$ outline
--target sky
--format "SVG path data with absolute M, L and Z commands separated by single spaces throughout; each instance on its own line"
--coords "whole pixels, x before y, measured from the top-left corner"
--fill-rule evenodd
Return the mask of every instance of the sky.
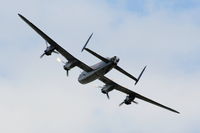
M 200 113 L 200 51 L 200 20 L 199 16 L 200 10 L 200 1 L 196 0 L 102 0 L 73 0 L 75 1 L 65 0 L 56 1 L 48 0 L 37 0 L 33 1 L 27 0 L 22 0 L 14 1 L 10 0 L 4 1 L 2 0 L 0 6 L 0 17 L 1 15 L 0 33 L 0 132 L 9 133 L 52 133 L 57 132 L 64 133 L 68 132 L 81 133 L 131 133 L 135 132 L 140 133 L 199 133 Z M 137 77 L 146 64 L 147 68 L 139 83 L 135 86 L 133 81 L 116 70 L 112 70 L 106 76 L 126 87 L 145 96 L 150 98 L 179 111 L 179 115 L 137 99 L 135 100 L 140 104 L 120 107 L 118 105 L 125 99 L 126 95 L 116 91 L 110 92 L 110 101 L 101 92 L 98 86 L 105 85 L 98 80 L 86 85 L 79 84 L 77 79 L 82 70 L 78 68 L 71 69 L 68 78 L 61 65 L 55 59 L 62 56 L 55 54 L 49 57 L 39 58 L 45 48 L 45 41 L 18 17 L 18 13 L 22 14 L 47 34 L 69 52 L 76 57 L 87 64 L 92 65 L 100 61 L 100 60 L 86 52 L 81 52 L 82 47 L 91 33 L 95 33 L 87 46 L 105 57 L 119 56 L 120 60 L 118 65 Z

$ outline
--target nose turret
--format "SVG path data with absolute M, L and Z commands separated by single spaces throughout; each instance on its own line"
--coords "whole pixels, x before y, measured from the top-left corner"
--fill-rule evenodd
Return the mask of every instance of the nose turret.
M 120 59 L 116 56 L 114 56 L 114 57 L 110 59 L 116 64 L 118 63 Z

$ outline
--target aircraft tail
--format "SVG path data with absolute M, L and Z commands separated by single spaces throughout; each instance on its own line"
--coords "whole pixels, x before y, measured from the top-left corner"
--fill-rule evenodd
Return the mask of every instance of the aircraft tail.
M 110 61 L 97 53 L 88 48 L 86 48 L 87 45 L 93 34 L 93 32 L 89 37 L 81 51 L 82 52 L 85 50 L 91 54 L 95 56 L 101 60 L 107 63 Z
M 135 83 L 135 86 L 137 84 L 144 72 L 147 66 L 145 66 L 140 74 L 137 79 Z
M 87 45 L 93 34 L 94 33 L 92 33 L 86 42 L 83 48 L 82 49 L 83 52 L 85 50 L 95 56 L 106 63 L 108 63 L 110 60 L 102 56 L 88 48 L 86 48 Z M 137 84 L 146 68 L 146 66 L 144 67 L 142 71 L 138 77 L 138 78 L 135 77 L 130 74 L 123 69 L 117 65 L 114 67 L 114 68 L 127 76 L 132 79 L 135 80 L 135 86 Z
M 93 32 L 89 37 L 81 51 L 82 53 L 83 51 L 84 50 L 85 50 L 88 43 L 93 35 Z

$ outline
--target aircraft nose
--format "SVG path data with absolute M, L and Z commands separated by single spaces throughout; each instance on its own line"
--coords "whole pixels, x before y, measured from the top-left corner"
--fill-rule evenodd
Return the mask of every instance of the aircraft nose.
M 120 59 L 116 56 L 114 56 L 112 60 L 116 63 L 118 63 Z
M 120 60 L 120 58 L 116 57 L 116 62 L 119 62 Z

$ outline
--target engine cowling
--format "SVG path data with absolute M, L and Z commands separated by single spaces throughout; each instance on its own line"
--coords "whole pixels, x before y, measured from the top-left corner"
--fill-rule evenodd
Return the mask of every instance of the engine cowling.
M 46 50 L 44 50 L 44 53 L 39 57 L 41 58 L 45 55 L 49 56 L 50 54 L 51 56 L 52 52 L 59 54 L 57 53 L 59 52 L 54 51 L 55 49 L 56 48 L 52 46 L 48 46 L 48 44 Z
M 46 55 L 51 55 L 52 53 L 55 49 L 53 46 L 49 46 L 49 48 L 48 46 L 44 52 Z
M 105 85 L 101 90 L 102 93 L 107 95 L 108 100 L 109 98 L 109 97 L 108 93 L 114 89 L 114 85 Z
M 114 89 L 114 86 L 112 85 L 105 85 L 101 90 L 103 94 L 106 94 Z
M 136 96 L 127 96 L 125 100 L 124 101 L 125 104 L 128 105 L 132 103 L 134 101 L 135 97 Z
M 63 67 L 65 70 L 69 70 L 74 67 L 75 67 L 77 62 L 75 61 L 70 61 L 66 63 L 65 64 Z
M 66 69 L 67 75 L 68 77 L 69 73 L 69 70 L 76 66 L 77 65 L 77 61 L 70 61 L 66 63 L 65 64 L 63 67 L 65 71 Z

